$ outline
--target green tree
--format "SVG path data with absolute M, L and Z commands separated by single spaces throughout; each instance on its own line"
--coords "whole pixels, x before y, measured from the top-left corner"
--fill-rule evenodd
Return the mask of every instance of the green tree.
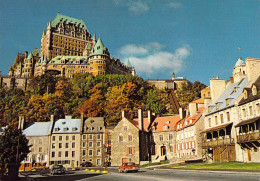
M 8 169 L 8 176 L 12 179 L 16 179 L 18 176 L 18 171 L 21 161 L 22 161 L 26 158 L 28 153 L 30 152 L 27 138 L 23 135 L 22 134 L 20 130 L 13 126 L 8 126 L 4 131 L 2 136 L 0 138 L 0 167 L 3 169 Z

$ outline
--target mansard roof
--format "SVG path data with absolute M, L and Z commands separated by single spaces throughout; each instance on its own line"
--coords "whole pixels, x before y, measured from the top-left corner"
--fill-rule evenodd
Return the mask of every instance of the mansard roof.
M 48 62 L 51 64 L 61 64 L 61 60 L 65 60 L 65 64 L 76 64 L 76 60 L 81 60 L 80 64 L 81 63 L 87 63 L 88 59 L 88 56 L 57 56 Z
M 30 125 L 25 129 L 23 130 L 23 134 L 26 136 L 48 136 L 50 131 L 51 131 L 51 129 L 53 122 L 51 121 L 49 122 L 36 122 Z
M 234 106 L 236 99 L 240 96 L 244 89 L 249 83 L 247 76 L 240 81 L 235 83 L 230 84 L 216 101 L 217 102 L 211 102 L 209 105 L 211 108 L 210 112 L 207 114 L 205 115 L 211 114 L 218 111 L 222 110 L 229 107 Z M 228 106 L 226 103 L 226 99 L 230 99 L 229 100 Z M 218 104 L 218 108 L 216 108 L 216 104 Z
M 32 59 L 33 58 L 32 51 L 27 58 L 28 59 Z
M 81 121 L 81 119 L 60 119 L 56 121 L 54 127 L 53 131 L 54 135 L 56 133 L 80 133 Z
M 74 26 L 80 26 L 80 28 L 83 28 L 88 31 L 88 30 L 83 20 L 81 18 L 81 20 L 67 16 L 63 15 L 59 13 L 58 13 L 51 25 L 52 27 L 56 27 L 60 22 L 65 23 L 63 22 L 67 23 L 71 23 L 76 25 Z

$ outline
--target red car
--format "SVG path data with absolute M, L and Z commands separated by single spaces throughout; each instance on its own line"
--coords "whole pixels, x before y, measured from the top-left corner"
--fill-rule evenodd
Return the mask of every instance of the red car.
M 133 162 L 129 162 L 127 163 L 123 163 L 122 166 L 119 166 L 119 172 L 122 173 L 120 172 L 125 172 L 125 173 L 129 171 L 133 171 L 137 172 L 139 169 L 139 165 L 138 165 Z

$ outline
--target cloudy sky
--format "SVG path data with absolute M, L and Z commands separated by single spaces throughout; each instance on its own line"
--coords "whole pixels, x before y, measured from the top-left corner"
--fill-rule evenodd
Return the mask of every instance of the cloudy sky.
M 244 59 L 247 57 L 256 57 L 260 58 L 260 0 L 165 0 L 7 0 L 0 0 L 0 66 L 1 74 L 7 74 L 10 66 L 13 62 L 18 52 L 31 51 L 36 47 L 40 49 L 40 40 L 42 33 L 48 22 L 54 20 L 58 11 L 62 14 L 76 18 L 83 19 L 90 33 L 101 37 L 113 57 L 120 58 L 123 63 L 129 58 L 131 64 L 135 67 L 137 74 L 145 79 L 171 79 L 173 71 L 177 77 L 184 77 L 191 81 L 198 80 L 208 85 L 209 79 L 218 76 L 227 80 L 232 74 L 232 69 L 240 55 Z M 242 48 L 239 53 L 238 47 Z

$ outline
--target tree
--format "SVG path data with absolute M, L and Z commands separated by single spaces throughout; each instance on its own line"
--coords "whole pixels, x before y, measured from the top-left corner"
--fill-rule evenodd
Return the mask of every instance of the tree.
M 13 126 L 8 126 L 4 131 L 2 136 L 0 138 L 0 168 L 3 169 L 8 169 L 8 177 L 12 179 L 16 179 L 18 176 L 18 171 L 21 161 L 22 161 L 26 158 L 28 153 L 30 152 L 29 149 L 28 142 L 27 138 L 23 135 L 22 134 L 20 130 Z

